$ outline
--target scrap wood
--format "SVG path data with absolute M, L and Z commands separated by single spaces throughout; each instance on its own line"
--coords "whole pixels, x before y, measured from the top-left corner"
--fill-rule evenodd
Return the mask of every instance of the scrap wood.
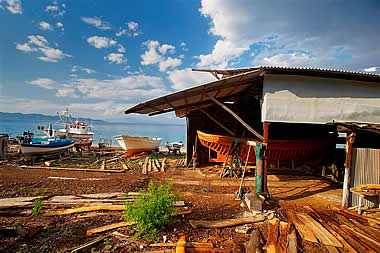
M 287 210 L 287 216 L 290 222 L 294 224 L 296 228 L 303 240 L 306 240 L 314 243 L 318 243 L 318 241 L 314 234 L 313 233 L 302 221 L 298 219 L 294 211 L 292 210 Z
M 31 166 L 21 165 L 20 168 L 29 169 L 40 169 L 57 170 L 62 170 L 79 171 L 96 172 L 104 172 L 119 173 L 126 172 L 123 170 L 109 170 L 103 169 L 105 170 L 97 169 L 92 169 L 78 168 L 60 167 L 51 167 L 35 166 Z
M 277 241 L 278 239 L 279 226 L 280 220 L 277 218 L 272 218 L 272 219 L 268 221 L 268 236 L 266 244 L 263 248 L 265 252 L 278 252 L 279 250 Z
M 287 236 L 287 244 L 286 251 L 283 252 L 293 253 L 297 253 L 298 252 L 297 245 L 297 238 L 296 231 L 295 227 L 290 225 L 289 228 L 289 232 Z
M 148 159 L 148 170 L 147 168 L 148 172 L 151 172 L 152 168 L 151 159 Z
M 307 226 L 311 229 L 314 234 L 322 244 L 329 246 L 339 247 L 343 247 L 343 245 L 320 224 L 309 215 L 305 213 L 297 213 L 297 217 Z
M 121 162 L 122 168 L 124 170 L 129 170 L 129 167 L 123 162 Z
M 250 237 L 250 239 L 246 247 L 246 252 L 262 252 L 262 246 L 264 242 L 264 241 L 260 232 L 260 230 L 256 229 L 255 229 L 251 232 Z M 234 242 L 231 240 L 227 240 L 230 241 L 231 241 L 232 244 Z
M 159 172 L 156 162 L 156 159 L 152 159 L 151 161 L 153 170 L 155 172 Z
M 134 222 L 127 222 L 123 221 L 121 222 L 112 224 L 95 228 L 87 230 L 87 236 L 92 236 L 93 234 L 102 232 L 118 228 L 123 227 L 129 226 L 135 224 Z
M 125 206 L 123 205 L 102 205 L 98 206 L 93 206 L 74 208 L 62 210 L 49 210 L 44 213 L 43 212 L 43 216 L 48 216 L 63 215 L 77 213 L 84 212 L 97 211 L 102 210 L 121 211 L 125 210 Z
M 377 252 L 373 248 L 366 243 L 364 242 L 359 238 L 343 227 L 335 221 L 325 214 L 321 212 L 320 215 L 326 220 L 335 226 L 338 230 L 342 231 L 348 235 L 352 238 L 354 239 L 354 241 L 358 243 L 368 250 L 368 252 Z
M 177 242 L 176 247 L 176 253 L 185 253 L 186 239 L 185 235 L 181 236 Z
M 344 249 L 348 250 L 350 252 L 357 252 L 357 251 L 353 246 L 355 245 L 352 245 L 348 242 L 338 233 L 326 222 L 316 210 L 311 207 L 307 206 L 305 208 L 311 211 L 321 224 L 333 235 L 342 243 Z
M 244 224 L 255 223 L 263 221 L 267 218 L 266 217 L 261 215 L 257 215 L 255 216 L 245 217 L 232 219 L 216 220 L 189 220 L 190 225 L 194 228 L 202 228 L 200 227 L 207 228 L 222 228 L 235 226 Z
M 124 234 L 117 231 L 114 231 L 112 234 L 112 235 L 124 238 L 131 238 L 129 236 Z
M 64 250 L 67 252 L 74 252 L 84 249 L 101 241 L 110 236 L 108 235 L 104 235 L 106 236 L 100 236 L 95 239 L 91 241 L 76 247 L 70 249 Z
M 366 232 L 367 233 L 371 236 L 378 241 L 380 241 L 380 229 L 374 227 L 363 225 L 363 224 L 359 222 L 354 219 L 350 219 L 351 222 L 359 228 Z

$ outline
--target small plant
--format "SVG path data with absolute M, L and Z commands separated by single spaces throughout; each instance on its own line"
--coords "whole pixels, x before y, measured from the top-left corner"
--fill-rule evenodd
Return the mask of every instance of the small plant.
M 172 193 L 172 184 L 162 185 L 156 186 L 152 180 L 149 183 L 148 189 L 144 191 L 140 191 L 141 193 L 136 202 L 132 203 L 126 202 L 126 210 L 124 216 L 127 221 L 132 221 L 136 223 L 134 231 L 135 232 L 134 236 L 137 237 L 143 236 L 145 238 L 151 238 L 155 236 L 158 230 L 162 229 L 166 226 L 175 222 L 174 215 L 176 211 L 174 204 L 178 199 L 178 193 Z
M 12 224 L 12 227 L 16 229 L 18 228 L 22 228 L 22 225 L 20 223 L 16 222 Z
M 44 188 L 44 193 L 48 193 L 48 188 Z
M 202 192 L 206 193 L 210 191 L 208 189 L 204 187 L 204 188 L 201 189 L 201 193 Z
M 25 188 L 24 187 L 20 187 L 19 190 L 20 194 L 21 193 L 25 192 Z
M 43 213 L 41 212 L 42 206 L 42 200 L 39 198 L 37 198 L 33 200 L 34 206 L 31 213 L 31 216 L 39 216 Z
M 33 191 L 33 195 L 35 195 L 36 196 L 41 194 L 41 192 L 39 188 L 36 188 L 34 192 Z

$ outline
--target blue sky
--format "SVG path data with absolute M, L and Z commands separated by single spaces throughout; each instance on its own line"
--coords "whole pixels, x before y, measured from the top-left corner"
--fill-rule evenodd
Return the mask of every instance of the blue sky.
M 212 76 L 206 73 L 192 72 L 190 68 L 236 68 L 263 65 L 329 68 L 380 73 L 380 11 L 380 3 L 376 1 L 302 1 L 209 0 L 135 1 L 44 1 L 0 0 L 0 31 L 2 35 L 0 42 L 0 111 L 52 114 L 67 107 L 80 116 L 119 121 L 177 121 L 173 114 L 150 117 L 139 115 L 121 115 L 120 111 L 142 101 L 213 80 Z

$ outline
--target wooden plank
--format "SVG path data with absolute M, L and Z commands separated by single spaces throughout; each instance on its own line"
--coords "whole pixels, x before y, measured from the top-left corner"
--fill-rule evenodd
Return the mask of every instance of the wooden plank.
M 345 233 L 355 240 L 355 242 L 359 243 L 361 245 L 369 251 L 367 252 L 372 252 L 372 253 L 376 252 L 374 249 L 365 242 L 364 242 L 354 234 L 352 233 L 348 230 L 343 227 L 335 221 L 325 214 L 321 212 L 320 215 L 326 220 L 332 224 L 339 230 Z
M 151 159 L 149 159 L 148 162 L 148 172 L 151 172 L 152 168 Z
M 312 218 L 311 216 L 305 213 L 296 213 L 297 217 L 307 226 L 311 229 L 314 234 L 322 244 L 330 246 L 339 247 L 343 247 L 343 245 L 332 235 L 319 223 Z
M 185 253 L 186 240 L 186 236 L 184 235 L 182 236 L 181 236 L 177 242 L 176 247 L 176 253 Z
M 160 170 L 161 172 L 165 172 L 165 165 L 166 159 L 165 157 L 162 161 Z
M 155 172 L 159 172 L 158 168 L 157 168 L 155 160 L 157 159 L 152 159 L 151 162 L 153 171 Z
M 354 219 L 350 219 L 351 222 L 356 226 L 367 233 L 371 236 L 378 241 L 380 241 L 380 229 L 378 229 L 374 227 L 364 225 L 361 223 L 360 223 Z
M 372 247 L 376 248 L 378 253 L 379 251 L 380 253 L 380 242 L 376 240 L 375 240 L 368 236 L 344 224 L 340 226 L 342 227 L 354 234 L 360 238 L 364 239 L 368 245 L 368 243 L 370 243 Z
M 311 211 L 321 224 L 333 235 L 342 243 L 344 249 L 349 251 L 350 252 L 357 252 L 357 251 L 353 246 L 355 245 L 352 245 L 348 242 L 338 233 L 326 222 L 316 210 L 310 207 L 306 206 L 307 209 Z
M 29 166 L 23 165 L 18 167 L 28 169 L 40 169 L 57 170 L 61 170 L 78 171 L 96 172 L 119 173 L 125 172 L 125 170 L 109 170 L 103 169 L 105 170 L 95 169 L 75 168 L 53 167 L 33 166 Z
M 222 228 L 235 226 L 244 224 L 255 223 L 263 221 L 267 218 L 261 215 L 255 215 L 257 216 L 246 217 L 233 219 L 215 220 L 189 220 L 190 225 L 194 228 L 202 228 L 200 227 L 207 228 Z
M 206 96 L 215 103 L 222 108 L 228 112 L 236 119 L 245 127 L 252 133 L 262 141 L 264 141 L 264 138 L 253 129 L 244 121 L 235 113 L 227 107 L 218 101 L 213 97 L 209 95 L 206 92 Z
M 302 221 L 298 219 L 294 211 L 292 210 L 287 210 L 287 216 L 289 221 L 294 224 L 296 228 L 303 240 L 306 240 L 315 243 L 319 243 L 317 239 L 313 233 Z
M 147 156 L 146 158 L 143 165 L 142 173 L 146 175 L 147 173 L 148 159 L 149 159 Z
M 246 252 L 262 252 L 263 248 L 262 250 L 263 239 L 260 230 L 256 229 L 255 229 L 251 232 L 250 237 L 250 239 L 246 247 Z
M 76 252 L 80 250 L 82 250 L 101 241 L 110 236 L 108 235 L 104 236 L 97 237 L 97 238 L 86 243 L 76 247 L 65 250 L 67 252 Z
M 92 206 L 75 208 L 60 210 L 55 210 L 57 211 L 51 210 L 49 210 L 44 213 L 43 212 L 43 216 L 47 216 L 64 215 L 76 213 L 85 212 L 95 211 L 104 210 L 121 211 L 125 210 L 125 206 L 123 205 L 101 205 L 99 206 Z
M 370 223 L 380 225 L 380 220 L 373 218 L 368 217 L 366 216 L 360 215 L 356 213 L 343 209 L 336 209 L 338 208 L 334 209 L 338 211 L 338 212 L 342 212 L 344 213 L 360 219 L 368 221 Z
M 127 222 L 123 221 L 121 222 L 112 224 L 95 228 L 87 230 L 87 236 L 91 236 L 96 233 L 100 233 L 106 231 L 118 228 L 128 226 L 135 224 L 134 222 Z
M 294 226 L 289 226 L 290 228 L 290 230 L 287 237 L 287 247 L 285 252 L 287 251 L 289 253 L 296 253 L 298 252 L 297 245 L 297 239 L 296 230 Z
M 279 252 L 287 252 L 287 239 L 290 228 L 290 224 L 288 222 L 280 221 L 280 225 L 279 230 L 280 232 L 278 242 L 279 248 Z
M 278 239 L 279 228 L 280 220 L 277 218 L 272 218 L 272 219 L 268 221 L 268 236 L 266 245 L 263 247 L 264 251 L 268 253 L 272 253 L 279 252 L 279 249 L 277 241 Z
M 212 242 L 186 242 L 186 243 L 185 247 L 202 248 L 207 248 L 212 249 L 213 247 L 213 246 Z M 150 247 L 176 247 L 177 243 L 155 243 L 147 245 Z

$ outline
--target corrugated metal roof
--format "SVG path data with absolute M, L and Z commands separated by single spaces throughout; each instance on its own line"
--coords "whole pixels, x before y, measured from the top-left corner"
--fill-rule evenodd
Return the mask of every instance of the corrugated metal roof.
M 205 95 L 206 93 L 216 98 L 222 98 L 234 95 L 244 90 L 254 83 L 254 81 L 260 79 L 266 74 L 293 75 L 297 75 L 329 78 L 351 80 L 380 83 L 380 75 L 372 73 L 356 72 L 341 70 L 318 68 L 279 67 L 269 66 L 261 66 L 257 67 L 222 70 L 193 70 L 196 71 L 209 72 L 214 75 L 223 75 L 223 77 L 219 80 L 180 91 L 176 92 L 157 98 L 141 103 L 128 109 L 124 110 L 124 114 L 134 113 L 154 115 L 167 112 L 174 111 L 181 112 L 180 115 L 183 116 L 185 111 L 189 109 L 207 105 L 212 103 Z

